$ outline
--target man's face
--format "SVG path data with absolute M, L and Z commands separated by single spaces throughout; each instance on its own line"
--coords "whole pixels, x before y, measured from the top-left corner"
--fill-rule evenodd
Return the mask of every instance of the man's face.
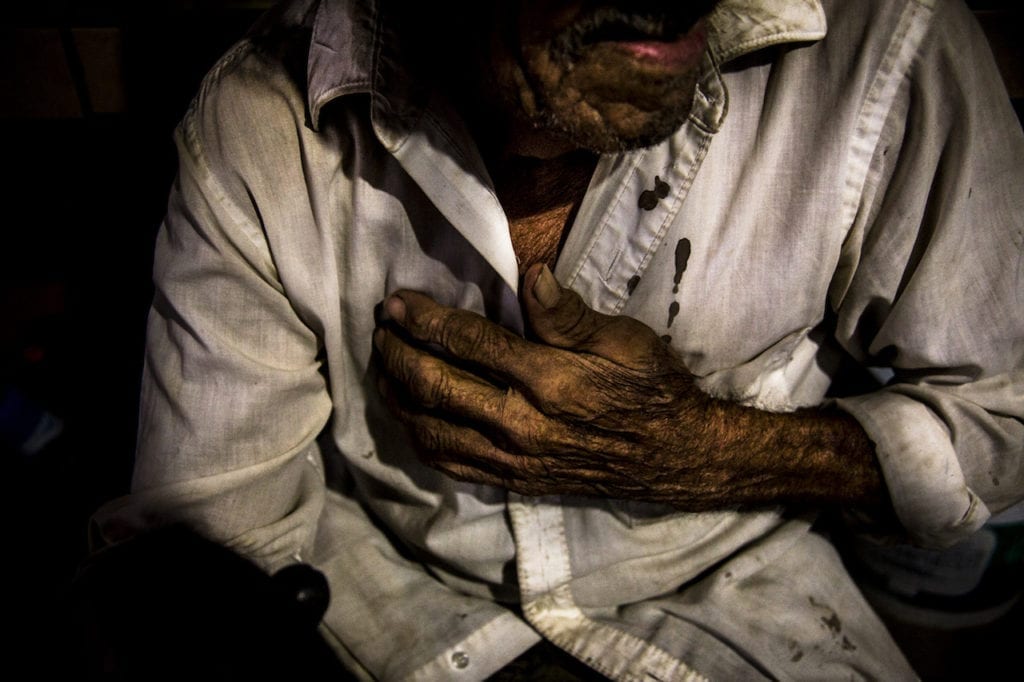
M 577 146 L 601 153 L 648 146 L 667 138 L 687 119 L 692 103 L 699 69 L 707 44 L 703 18 L 718 0 L 597 0 L 521 0 L 515 19 L 506 24 L 508 29 L 502 39 L 505 55 L 499 55 L 498 80 L 507 104 L 517 109 L 533 129 L 553 133 Z

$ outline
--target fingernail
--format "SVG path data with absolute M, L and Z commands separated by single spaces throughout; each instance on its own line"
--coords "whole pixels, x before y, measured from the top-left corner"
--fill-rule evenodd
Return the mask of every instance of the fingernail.
M 391 296 L 385 303 L 385 312 L 389 319 L 391 319 L 400 323 L 404 323 L 406 311 L 406 306 L 404 301 L 400 298 L 396 296 Z
M 547 309 L 552 309 L 557 305 L 561 297 L 562 291 L 560 286 L 555 278 L 546 264 L 542 268 L 533 286 L 533 296 Z

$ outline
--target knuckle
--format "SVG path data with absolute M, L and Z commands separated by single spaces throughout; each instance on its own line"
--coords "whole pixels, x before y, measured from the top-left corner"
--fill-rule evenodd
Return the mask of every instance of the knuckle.
M 439 371 L 436 375 L 423 381 L 418 396 L 425 407 L 430 408 L 442 407 L 449 404 L 453 389 L 451 377 L 445 371 Z
M 423 407 L 430 409 L 447 405 L 451 397 L 453 389 L 453 382 L 443 363 L 435 357 L 420 353 L 415 353 L 404 362 L 401 378 L 413 398 Z
M 469 480 L 465 468 L 455 463 L 446 461 L 440 461 L 432 464 L 433 467 L 452 478 L 461 481 Z
M 568 368 L 555 372 L 547 372 L 538 383 L 534 397 L 539 410 L 548 417 L 573 420 L 585 420 L 593 413 L 595 405 L 599 403 L 603 393 L 596 390 L 588 376 Z
M 594 319 L 595 312 L 585 305 L 581 297 L 570 289 L 570 294 L 563 299 L 563 303 L 558 315 L 552 320 L 555 331 L 568 336 L 573 336 L 582 332 L 590 332 L 590 324 Z
M 447 311 L 442 309 L 436 311 L 420 320 L 418 320 L 418 326 L 423 332 L 425 337 L 429 340 L 439 343 L 443 343 L 443 339 L 451 323 L 451 314 Z
M 535 455 L 544 454 L 547 449 L 548 440 L 545 426 L 534 419 L 516 421 L 512 435 L 512 440 L 518 451 L 526 455 Z
M 552 470 L 551 463 L 547 457 L 535 457 L 531 459 L 528 467 L 523 467 L 535 478 L 545 480 L 550 480 L 555 476 Z
M 498 401 L 496 419 L 497 423 L 503 425 L 504 436 L 517 452 L 531 453 L 536 451 L 541 440 L 538 425 L 538 420 L 542 416 L 524 409 L 525 405 L 523 398 L 516 389 L 509 387 Z
M 472 359 L 490 358 L 502 353 L 510 352 L 513 348 L 511 340 L 503 330 L 478 314 L 460 310 L 448 310 L 430 321 L 430 338 L 456 356 L 461 358 Z
M 574 375 L 571 365 L 572 357 L 563 352 L 540 346 L 531 347 L 530 357 L 516 356 L 523 368 L 520 386 L 527 399 L 544 414 L 551 414 L 572 394 Z
M 397 343 L 391 330 L 381 330 L 380 334 L 379 351 L 379 356 L 383 366 L 388 372 L 394 375 L 400 371 L 404 360 L 403 355 L 403 349 L 400 343 Z
M 472 316 L 461 316 L 457 321 L 453 319 L 446 326 L 443 344 L 459 357 L 476 357 L 485 346 L 487 342 L 487 328 L 483 318 L 474 315 Z
M 427 454 L 438 454 L 448 451 L 448 437 L 442 430 L 437 428 L 430 422 L 426 422 L 421 420 L 417 420 L 412 425 L 412 430 L 414 438 L 419 448 Z
M 534 390 L 534 395 L 537 401 L 539 409 L 546 414 L 556 414 L 561 412 L 566 405 L 572 402 L 577 391 L 577 387 L 572 385 L 562 372 L 545 372 L 535 385 Z
M 412 375 L 415 355 L 409 347 L 389 332 L 385 337 L 385 341 L 381 348 L 381 353 L 384 367 L 389 375 L 402 382 L 408 382 Z
M 414 389 L 418 388 L 422 383 L 427 373 L 424 356 L 412 350 L 403 353 L 399 368 L 398 377 L 408 385 Z

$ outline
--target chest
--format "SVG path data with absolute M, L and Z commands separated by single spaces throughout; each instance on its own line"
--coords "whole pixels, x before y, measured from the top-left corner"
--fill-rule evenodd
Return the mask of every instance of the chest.
M 538 214 L 510 220 L 510 235 L 521 275 L 530 265 L 540 262 L 547 264 L 550 269 L 554 268 L 560 248 L 571 225 L 571 218 L 575 212 L 572 203 L 552 208 Z
M 504 171 L 496 175 L 497 194 L 508 219 L 511 240 L 520 275 L 532 264 L 542 262 L 553 268 L 588 187 L 596 159 L 590 156 L 580 154 L 543 162 L 521 162 L 507 166 Z

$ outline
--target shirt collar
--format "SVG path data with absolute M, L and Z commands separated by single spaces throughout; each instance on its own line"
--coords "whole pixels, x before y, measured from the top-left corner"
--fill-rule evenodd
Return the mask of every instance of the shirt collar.
M 423 80 L 404 75 L 399 45 L 382 15 L 379 0 L 321 0 L 315 14 L 308 63 L 308 106 L 312 125 L 316 130 L 324 105 L 339 97 L 357 93 L 371 94 L 374 115 L 386 114 L 391 121 L 415 118 L 426 95 L 422 87 Z M 815 41 L 826 36 L 826 19 L 820 0 L 722 0 L 709 18 L 709 44 L 716 62 L 720 64 L 765 47 L 787 43 Z
M 709 45 L 718 63 L 723 64 L 733 59 L 766 47 L 788 43 L 818 41 L 826 35 L 827 26 L 824 12 L 820 0 L 722 0 L 709 18 Z
M 345 95 L 372 92 L 376 60 L 379 49 L 378 20 L 375 2 L 353 2 L 345 0 L 321 0 L 315 12 L 307 65 L 308 105 L 312 127 L 317 130 L 323 107 L 332 100 Z

